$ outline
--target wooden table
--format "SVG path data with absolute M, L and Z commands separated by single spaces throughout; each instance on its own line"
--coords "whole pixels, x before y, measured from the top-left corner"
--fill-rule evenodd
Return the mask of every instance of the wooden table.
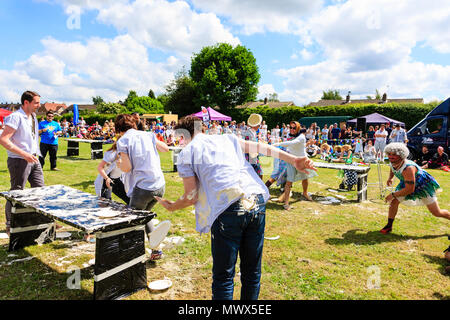
M 102 140 L 98 140 L 78 139 L 72 139 L 68 138 L 70 139 L 64 139 L 68 142 L 67 149 L 67 155 L 68 157 L 73 156 L 78 156 L 79 154 L 79 143 L 89 143 L 91 147 L 91 159 L 93 160 L 98 159 L 102 159 L 103 157 L 103 146 L 106 142 Z
M 342 170 L 349 170 L 357 172 L 357 190 L 358 202 L 367 201 L 367 181 L 368 173 L 370 169 L 370 166 L 361 166 L 339 163 L 330 163 L 314 162 L 314 166 L 317 168 L 322 168 Z
M 157 215 L 148 211 L 134 210 L 120 203 L 102 198 L 62 185 L 50 186 L 5 192 L 1 192 L 0 195 L 12 202 L 12 208 L 9 251 L 17 250 L 26 246 L 50 242 L 55 239 L 55 219 L 90 234 L 95 234 L 96 240 L 94 275 L 94 299 L 120 299 L 147 287 L 145 244 L 145 224 Z M 107 219 L 104 215 L 114 216 Z

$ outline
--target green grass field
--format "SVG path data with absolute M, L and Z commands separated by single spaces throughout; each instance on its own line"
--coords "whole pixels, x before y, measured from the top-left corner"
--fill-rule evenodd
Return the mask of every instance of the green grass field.
M 266 237 L 280 236 L 279 240 L 265 240 L 260 299 L 275 300 L 333 299 L 450 299 L 450 277 L 444 274 L 444 269 L 447 264 L 443 257 L 443 250 L 449 246 L 450 221 L 433 217 L 424 207 L 407 207 L 401 205 L 392 234 L 383 235 L 378 232 L 387 222 L 387 205 L 380 201 L 377 170 L 375 166 L 369 171 L 369 201 L 358 203 L 349 202 L 341 205 L 328 205 L 300 200 L 301 183 L 295 183 L 293 190 L 293 211 L 285 212 L 280 204 L 269 202 L 267 206 Z M 61 230 L 71 232 L 73 236 L 67 240 L 58 240 L 48 244 L 32 246 L 15 252 L 8 252 L 8 239 L 0 239 L 0 299 L 6 300 L 39 299 L 92 299 L 93 285 L 93 266 L 88 263 L 94 256 L 94 245 L 81 241 L 82 235 L 68 225 Z M 195 221 L 192 207 L 170 214 L 158 204 L 154 209 L 160 221 L 169 220 L 173 223 L 168 236 L 181 236 L 186 240 L 180 245 L 164 249 L 165 257 L 155 263 L 147 262 L 147 272 L 148 282 L 166 277 L 172 280 L 173 286 L 164 292 L 158 293 L 143 290 L 127 298 L 136 300 L 175 299 L 194 299 L 207 300 L 211 298 L 211 273 L 210 234 L 199 235 L 195 230 Z M 58 161 L 59 172 L 50 171 L 48 157 L 44 169 L 46 185 L 62 184 L 94 194 L 94 181 L 97 175 L 96 168 L 99 161 L 90 160 L 90 150 L 88 144 L 80 144 L 80 157 L 66 158 L 66 142 L 61 140 Z M 336 195 L 327 188 L 338 188 L 341 178 L 337 178 L 337 170 L 318 169 L 319 176 L 310 181 L 310 192 L 317 195 Z M 182 182 L 176 173 L 171 172 L 172 165 L 171 154 L 161 154 L 161 160 L 166 179 L 166 198 L 176 200 L 182 193 Z M 438 197 L 441 207 L 450 209 L 449 198 L 450 183 L 449 174 L 443 171 L 429 170 L 445 190 Z M 9 190 L 9 174 L 6 164 L 6 151 L 0 148 L 0 190 Z M 66 284 L 74 267 L 81 268 L 81 289 L 69 289 Z M 5 199 L 0 197 L 0 232 L 4 232 L 4 213 Z M 266 180 L 272 169 L 272 159 L 263 158 L 263 167 Z M 240 297 L 240 280 L 236 274 L 235 299 Z M 351 199 L 356 199 L 356 191 L 338 193 Z M 388 166 L 382 165 L 383 182 L 387 180 Z M 279 189 L 273 186 L 270 193 L 274 196 L 279 195 Z

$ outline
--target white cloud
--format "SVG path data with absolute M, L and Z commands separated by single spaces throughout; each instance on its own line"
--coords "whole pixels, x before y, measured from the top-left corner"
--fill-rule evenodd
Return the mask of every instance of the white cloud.
M 450 53 L 450 33 L 442 30 L 447 30 L 450 19 L 450 7 L 447 0 L 438 0 L 431 2 L 425 2 L 418 0 L 401 0 L 393 2 L 388 0 L 350 0 L 326 8 L 306 20 L 304 24 L 305 28 L 299 33 L 300 43 L 306 47 L 303 52 L 297 52 L 290 58 L 311 58 L 309 47 L 313 45 L 322 52 L 323 61 L 312 65 L 278 70 L 276 74 L 284 78 L 284 91 L 279 94 L 282 99 L 294 99 L 297 104 L 305 104 L 320 99 L 323 90 L 338 89 L 344 96 L 349 89 L 354 97 L 363 97 L 374 94 L 375 89 L 385 90 L 389 85 L 388 97 L 424 97 L 427 102 L 437 96 L 446 98 L 450 89 L 450 65 L 427 64 L 411 59 L 411 50 L 420 43 L 441 53 Z
M 98 20 L 105 24 L 110 24 L 119 30 L 128 34 L 147 46 L 169 52 L 173 52 L 186 57 L 190 57 L 195 52 L 199 51 L 202 47 L 215 44 L 219 42 L 225 42 L 234 45 L 240 44 L 239 39 L 233 36 L 232 33 L 223 26 L 219 18 L 214 13 L 197 13 L 192 10 L 186 2 L 180 1 L 170 2 L 163 0 L 137 0 L 131 4 L 118 3 L 101 9 L 98 16 Z
M 376 89 L 387 90 L 388 98 L 423 98 L 427 101 L 435 98 L 437 94 L 443 97 L 447 97 L 450 90 L 450 66 L 444 66 L 433 64 L 425 64 L 421 62 L 403 62 L 393 67 L 389 70 L 377 70 L 357 72 L 342 72 L 346 67 L 346 62 L 332 60 L 309 66 L 303 66 L 290 69 L 284 69 L 278 70 L 277 75 L 283 77 L 284 91 L 278 94 L 281 99 L 293 99 L 297 105 L 304 105 L 319 100 L 324 90 L 332 89 L 340 91 L 342 97 L 346 95 L 347 91 L 351 91 L 354 98 L 364 98 L 368 95 L 373 95 Z
M 307 29 L 303 34 L 307 45 L 312 45 L 311 39 L 323 48 L 326 59 L 343 60 L 350 62 L 348 66 L 349 71 L 388 69 L 406 60 L 417 43 L 423 41 L 432 48 L 441 52 L 450 52 L 450 32 L 442 32 L 445 25 L 447 30 L 450 19 L 450 7 L 447 0 L 438 0 L 431 2 L 426 2 L 419 0 L 401 0 L 393 2 L 388 0 L 371 1 L 367 0 L 350 0 L 342 4 L 328 7 L 318 14 L 310 18 L 305 24 Z
M 323 1 L 297 0 L 281 0 L 277 1 L 269 0 L 223 0 L 219 1 L 201 0 L 191 0 L 195 7 L 201 10 L 229 18 L 231 23 L 242 27 L 242 32 L 246 34 L 260 33 L 267 31 L 274 32 L 291 33 L 299 28 L 301 24 L 300 18 L 305 17 L 319 10 L 322 6 Z
M 35 54 L 25 61 L 16 63 L 15 70 L 11 71 L 0 70 L 0 96 L 11 99 L 16 99 L 26 89 L 37 90 L 41 95 L 43 101 L 48 100 L 72 103 L 90 103 L 92 96 L 100 95 L 107 101 L 114 101 L 123 100 L 127 95 L 129 90 L 136 90 L 138 94 L 145 95 L 151 88 L 155 93 L 162 92 L 164 87 L 181 67 L 180 61 L 171 55 L 165 63 L 156 63 L 149 61 L 147 49 L 127 34 L 111 39 L 90 38 L 86 44 L 78 42 L 62 42 L 49 37 L 42 41 L 45 51 Z
M 263 99 L 267 97 L 271 94 L 276 93 L 276 92 L 272 84 L 265 84 L 258 87 L 258 94 L 257 99 Z

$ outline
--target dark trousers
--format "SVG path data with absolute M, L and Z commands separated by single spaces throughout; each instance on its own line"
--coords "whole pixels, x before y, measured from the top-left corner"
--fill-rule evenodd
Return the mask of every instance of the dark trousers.
M 57 157 L 58 145 L 54 145 L 42 143 L 40 143 L 40 149 L 42 156 L 38 158 L 40 159 L 39 160 L 43 169 L 45 162 L 45 158 L 47 154 L 47 152 L 49 153 L 50 161 L 50 165 L 51 169 L 52 169 L 56 168 L 57 164 L 56 165 Z
M 113 183 L 112 186 L 112 190 L 107 187 L 106 182 L 107 181 L 103 180 L 103 184 L 101 192 L 101 197 L 111 200 L 112 196 L 112 192 L 113 193 L 126 203 L 128 205 L 130 201 L 130 199 L 127 195 L 125 191 L 125 188 L 123 183 L 120 178 L 111 178 Z
M 40 187 L 44 186 L 44 178 L 42 168 L 40 163 L 29 163 L 25 160 L 21 158 L 7 158 L 7 164 L 10 175 L 11 190 L 23 190 L 28 180 L 32 188 L 36 187 Z M 11 211 L 12 205 L 10 201 L 7 201 L 5 206 L 6 224 L 7 229 L 9 230 L 11 217 Z
M 129 206 L 134 209 L 151 211 L 155 204 L 156 206 L 157 201 L 154 196 L 163 197 L 165 190 L 165 186 L 157 190 L 145 190 L 135 186 L 131 194 Z M 146 224 L 145 230 L 148 237 L 150 233 L 154 231 L 155 228 L 152 221 L 151 221 Z

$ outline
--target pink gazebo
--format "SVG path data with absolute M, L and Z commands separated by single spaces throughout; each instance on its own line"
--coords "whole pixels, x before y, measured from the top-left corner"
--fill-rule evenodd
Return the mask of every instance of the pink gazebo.
M 210 118 L 211 121 L 217 120 L 215 121 L 231 121 L 232 119 L 231 117 L 224 115 L 215 110 L 210 107 L 207 108 Z M 201 110 L 200 112 L 192 114 L 190 115 L 202 119 L 203 119 L 203 114 Z

